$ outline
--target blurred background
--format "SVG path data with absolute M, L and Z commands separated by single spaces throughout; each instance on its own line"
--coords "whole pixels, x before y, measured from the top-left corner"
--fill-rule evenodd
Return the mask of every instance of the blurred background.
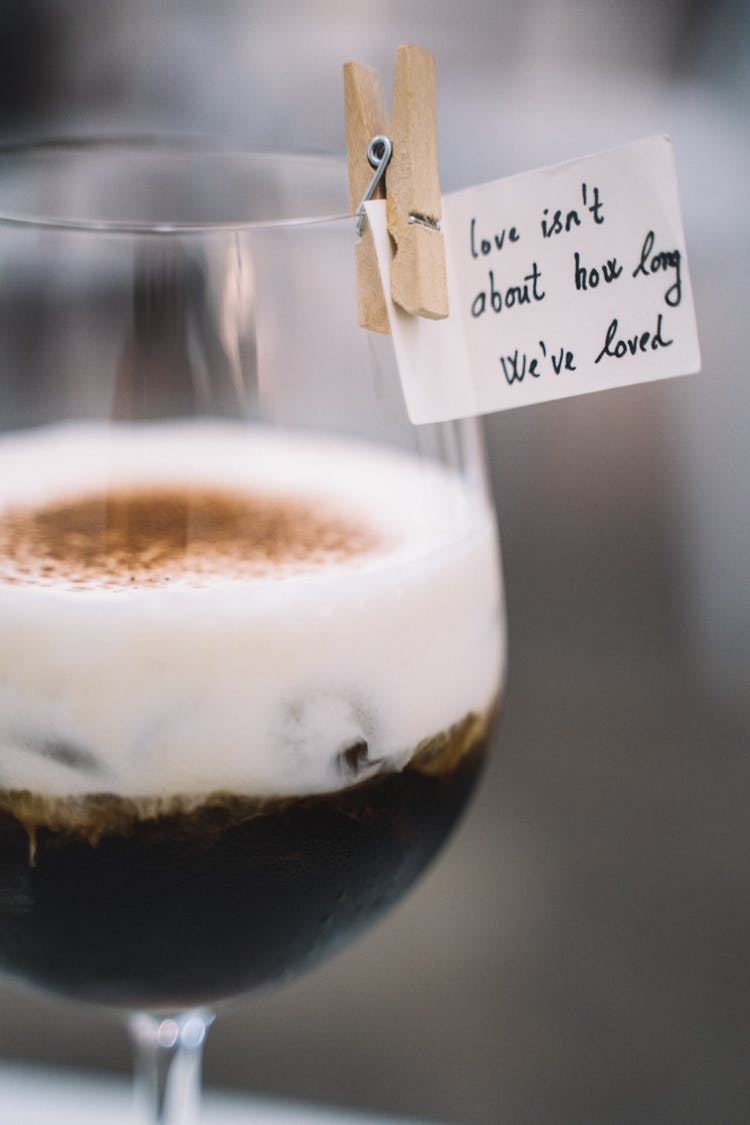
M 750 1120 L 750 878 L 750 382 L 748 366 L 750 7 L 744 0 L 501 0 L 379 0 L 216 0 L 210 5 L 192 0 L 5 0 L 0 10 L 0 140 L 31 134 L 178 131 L 228 137 L 255 147 L 344 152 L 340 64 L 350 57 L 371 63 L 390 84 L 395 47 L 410 40 L 431 49 L 437 58 L 439 139 L 443 188 L 449 190 L 664 131 L 674 140 L 703 358 L 701 376 L 510 412 L 485 421 L 504 549 L 510 622 L 511 670 L 502 728 L 482 790 L 448 850 L 411 898 L 353 948 L 302 980 L 223 1012 L 208 1040 L 207 1084 L 459 1123 L 712 1123 Z M 0 996 L 0 1056 L 10 1060 L 124 1071 L 131 1065 L 125 1034 L 117 1022 L 3 984 Z

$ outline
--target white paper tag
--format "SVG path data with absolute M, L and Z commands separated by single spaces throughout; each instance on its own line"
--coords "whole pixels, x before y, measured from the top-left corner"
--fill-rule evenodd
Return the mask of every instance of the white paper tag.
M 407 316 L 390 302 L 390 248 L 383 201 L 367 203 L 409 417 L 416 424 L 447 420 L 698 371 L 701 363 L 679 206 L 671 141 L 655 136 L 596 155 L 449 194 L 442 198 L 450 316 L 444 321 Z

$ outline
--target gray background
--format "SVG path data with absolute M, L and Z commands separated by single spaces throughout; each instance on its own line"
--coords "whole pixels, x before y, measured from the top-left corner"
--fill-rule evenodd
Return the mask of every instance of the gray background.
M 413 40 L 436 53 L 442 186 L 455 188 L 661 131 L 674 136 L 704 365 L 698 377 L 507 413 L 485 423 L 504 548 L 510 623 L 511 671 L 502 726 L 482 790 L 449 849 L 411 898 L 359 944 L 301 981 L 223 1012 L 208 1040 L 205 1078 L 213 1084 L 466 1123 L 741 1122 L 750 1118 L 748 1047 L 750 729 L 750 492 L 748 488 L 750 389 L 747 366 L 750 10 L 743 2 L 542 0 L 454 4 L 411 2 L 116 3 L 18 1 L 0 12 L 0 130 L 5 138 L 31 131 L 177 129 L 227 135 L 254 145 L 343 151 L 340 63 L 351 56 L 376 64 L 389 82 L 395 46 Z M 5 1058 L 114 1069 L 129 1066 L 127 1042 L 117 1022 L 5 985 L 0 996 L 0 1052 Z

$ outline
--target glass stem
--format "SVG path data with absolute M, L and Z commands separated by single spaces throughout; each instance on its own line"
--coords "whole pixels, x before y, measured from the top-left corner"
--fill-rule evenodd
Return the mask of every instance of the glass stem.
M 137 1120 L 145 1125 L 198 1125 L 200 1116 L 200 1089 L 202 1050 L 208 1028 L 213 1020 L 213 1014 L 201 1008 L 167 1016 L 143 1012 L 133 1014 L 128 1022 L 135 1055 L 135 1097 L 140 1116 Z

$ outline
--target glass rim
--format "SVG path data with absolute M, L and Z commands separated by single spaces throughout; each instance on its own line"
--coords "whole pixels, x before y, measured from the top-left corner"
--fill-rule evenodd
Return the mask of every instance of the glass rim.
M 66 135 L 33 137 L 0 143 L 0 188 L 3 180 L 3 161 L 7 160 L 69 154 L 109 153 L 186 156 L 194 159 L 222 157 L 258 167 L 299 167 L 301 179 L 305 168 L 308 172 L 339 171 L 346 182 L 347 170 L 346 157 L 329 153 L 249 148 L 229 140 L 190 134 L 129 133 L 123 134 Z M 354 222 L 354 211 L 335 208 L 276 218 L 238 218 L 194 221 L 144 221 L 110 218 L 88 218 L 72 215 L 53 215 L 4 207 L 0 200 L 0 227 L 122 235 L 170 235 L 251 231 L 347 221 Z

